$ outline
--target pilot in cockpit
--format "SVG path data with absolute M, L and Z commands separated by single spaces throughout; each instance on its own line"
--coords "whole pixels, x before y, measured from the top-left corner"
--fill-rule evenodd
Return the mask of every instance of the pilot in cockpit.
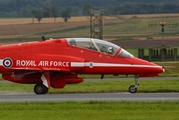
M 76 46 L 76 41 L 73 39 L 72 38 L 69 42 L 70 45 L 75 46 Z
M 108 54 L 114 54 L 114 50 L 113 47 L 109 47 L 108 50 Z

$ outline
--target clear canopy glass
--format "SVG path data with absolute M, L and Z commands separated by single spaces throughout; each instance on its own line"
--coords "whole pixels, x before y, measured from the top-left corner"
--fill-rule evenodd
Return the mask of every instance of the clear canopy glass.
M 128 52 L 117 45 L 114 44 L 103 40 L 90 38 L 67 38 L 67 40 L 69 44 L 70 45 L 84 48 L 100 52 L 104 53 L 109 54 L 115 55 L 117 51 L 121 48 L 121 50 L 118 54 L 119 57 L 130 57 L 130 58 L 134 56 Z

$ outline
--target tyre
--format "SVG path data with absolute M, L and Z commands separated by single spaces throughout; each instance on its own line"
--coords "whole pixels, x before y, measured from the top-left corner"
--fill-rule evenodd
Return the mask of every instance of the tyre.
M 34 92 L 37 94 L 46 94 L 48 92 L 48 88 L 42 84 L 36 84 L 34 87 Z
M 129 92 L 132 93 L 136 93 L 137 91 L 137 87 L 136 89 L 135 85 L 131 85 L 129 88 Z

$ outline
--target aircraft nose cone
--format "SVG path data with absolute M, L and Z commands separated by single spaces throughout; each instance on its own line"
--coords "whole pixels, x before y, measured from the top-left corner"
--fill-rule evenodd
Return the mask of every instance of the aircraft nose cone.
M 166 70 L 162 68 L 161 68 L 160 72 L 161 71 L 160 73 L 162 73 Z
M 163 66 L 159 66 L 158 69 L 157 69 L 159 73 L 163 73 L 165 70 Z
M 162 66 L 163 72 L 165 72 L 164 66 Z

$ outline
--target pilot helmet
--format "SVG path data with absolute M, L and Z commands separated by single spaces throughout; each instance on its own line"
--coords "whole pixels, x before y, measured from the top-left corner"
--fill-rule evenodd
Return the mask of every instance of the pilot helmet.
M 113 47 L 109 47 L 108 49 L 108 53 L 112 54 L 114 52 Z
M 76 42 L 73 38 L 72 40 L 70 40 L 69 44 L 70 42 L 70 45 L 76 46 Z

